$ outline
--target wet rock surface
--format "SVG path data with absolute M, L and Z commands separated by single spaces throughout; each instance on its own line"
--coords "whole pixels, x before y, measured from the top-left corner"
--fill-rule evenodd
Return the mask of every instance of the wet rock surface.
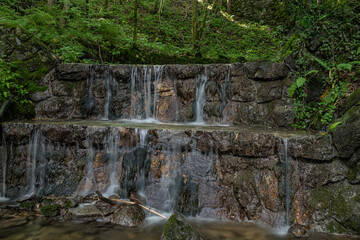
M 55 210 L 57 215 L 88 221 L 96 219 L 128 226 L 138 226 L 143 220 L 143 212 L 133 205 L 122 209 L 101 201 L 91 204 L 96 195 L 90 193 L 96 189 L 105 193 L 115 184 L 116 193 L 126 198 L 130 198 L 160 211 L 171 211 L 176 210 L 185 215 L 239 221 L 252 221 L 276 226 L 285 224 L 286 185 L 289 189 L 290 206 L 290 222 L 304 226 L 310 230 L 356 234 L 357 230 L 359 185 L 357 179 L 357 170 L 353 167 L 358 163 L 357 152 L 347 160 L 340 159 L 330 137 L 314 134 L 274 131 L 263 129 L 232 127 L 217 127 L 141 125 L 126 123 L 76 122 L 53 122 L 39 123 L 6 123 L 2 125 L 8 154 L 6 178 L 6 197 L 15 198 L 27 194 L 31 188 L 32 164 L 35 156 L 36 167 L 34 173 L 37 180 L 33 186 L 37 195 L 44 196 L 55 195 L 59 196 L 84 195 L 65 199 L 62 197 L 54 199 L 49 203 L 44 203 L 44 199 L 29 199 L 22 205 L 23 209 L 30 209 L 41 214 L 41 208 L 58 205 L 61 211 Z M 33 156 L 34 146 L 37 146 L 37 155 Z M 285 179 L 285 170 L 289 181 L 287 186 Z M 135 193 L 143 193 L 136 198 Z M 119 195 L 110 198 L 118 199 Z
M 288 68 L 283 64 L 268 62 L 250 62 L 252 63 L 224 65 L 220 64 L 200 65 L 135 66 L 125 65 L 112 66 L 77 64 L 62 64 L 45 76 L 41 84 L 49 88 L 44 92 L 31 95 L 35 104 L 36 118 L 41 119 L 100 119 L 104 117 L 106 112 L 109 119 L 144 118 L 153 118 L 165 122 L 191 122 L 195 120 L 197 99 L 197 90 L 200 86 L 201 75 L 207 78 L 204 88 L 204 121 L 214 122 L 269 126 L 291 128 L 293 107 L 285 90 L 287 84 L 285 80 L 289 72 Z
M 135 204 L 122 204 L 117 207 L 117 209 L 111 217 L 111 223 L 117 224 L 122 226 L 131 227 L 135 227 L 140 225 L 145 219 L 145 214 L 142 208 L 139 206 Z
M 163 234 L 162 235 L 160 239 L 163 240 L 201 240 L 203 239 L 186 220 L 182 215 L 176 212 L 171 215 L 171 216 L 167 221 L 164 226 Z

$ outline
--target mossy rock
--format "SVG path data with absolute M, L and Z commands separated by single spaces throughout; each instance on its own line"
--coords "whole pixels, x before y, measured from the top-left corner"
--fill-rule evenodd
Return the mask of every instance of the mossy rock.
M 47 217 L 54 217 L 59 215 L 60 213 L 60 206 L 58 205 L 50 205 L 48 206 L 44 206 L 40 208 L 40 210 L 41 214 Z
M 201 236 L 197 233 L 181 214 L 180 214 L 176 212 L 172 214 L 172 215 L 168 220 L 164 226 L 163 233 L 161 237 L 161 240 L 202 240 Z
M 33 201 L 27 201 L 20 203 L 20 208 L 26 209 L 31 211 L 34 207 L 36 203 Z
M 311 208 L 312 212 L 316 211 L 322 215 L 327 219 L 326 227 L 329 232 L 334 233 L 353 233 L 360 234 L 360 225 L 358 220 L 360 219 L 360 213 L 356 210 L 360 208 L 359 192 L 360 190 L 357 186 L 349 185 L 345 183 L 341 183 L 321 187 L 311 190 Z

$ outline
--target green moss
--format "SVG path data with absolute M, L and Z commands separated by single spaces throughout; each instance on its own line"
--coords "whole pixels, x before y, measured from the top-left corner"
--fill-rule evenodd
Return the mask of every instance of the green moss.
M 332 221 L 326 225 L 327 230 L 331 233 L 335 233 L 342 234 L 347 232 L 345 228 L 340 224 L 334 221 Z
M 21 208 L 24 208 L 28 210 L 32 210 L 34 208 L 35 204 L 35 202 L 31 201 L 24 201 L 26 202 L 22 202 L 20 205 Z
M 55 204 L 57 205 L 52 205 L 41 207 L 40 210 L 41 214 L 42 214 L 47 217 L 54 217 L 58 215 L 59 215 L 59 211 L 60 209 L 59 205 Z
M 71 208 L 73 205 L 72 201 L 70 200 L 68 200 L 65 205 L 65 208 Z
M 354 92 L 348 97 L 344 103 L 341 108 L 341 114 L 345 114 L 343 113 L 352 107 L 358 104 L 360 104 L 360 87 L 358 90 Z
M 338 222 L 330 221 L 326 226 L 329 232 L 336 233 L 343 233 L 351 231 L 360 231 L 358 224 L 356 224 L 356 221 L 352 221 L 352 219 L 357 219 L 357 217 L 353 215 L 353 210 L 359 200 L 356 194 L 354 194 L 354 190 L 352 186 L 344 187 L 343 185 L 339 185 L 335 186 L 334 185 L 330 186 L 326 186 L 311 190 L 311 208 L 313 212 L 317 210 L 326 213 L 328 217 L 335 218 Z
M 188 239 L 187 237 L 194 234 L 195 232 L 193 228 L 190 225 L 183 222 L 177 219 L 177 214 L 173 214 L 168 220 L 164 226 L 163 234 L 166 240 L 167 239 L 173 239 L 184 240 Z

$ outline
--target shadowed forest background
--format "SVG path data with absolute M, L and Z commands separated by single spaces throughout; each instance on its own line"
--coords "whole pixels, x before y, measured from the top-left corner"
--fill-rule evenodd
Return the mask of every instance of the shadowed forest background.
M 343 100 L 358 89 L 360 50 L 360 3 L 355 0 L 259 0 L 255 1 L 241 0 L 224 1 L 198 0 L 155 0 L 151 1 L 135 0 L 72 0 L 49 1 L 25 0 L 2 0 L 0 4 L 0 20 L 2 43 L 0 50 L 1 102 L 10 102 L 1 109 L 7 109 L 11 101 L 13 112 L 6 118 L 32 118 L 33 110 L 28 100 L 29 93 L 45 89 L 36 87 L 36 82 L 57 63 L 123 64 L 177 64 L 200 63 L 228 63 L 264 60 L 279 62 L 284 61 L 293 71 L 292 84 L 289 94 L 294 98 L 295 108 L 295 128 L 309 128 L 322 129 L 332 123 Z M 32 53 L 14 54 L 19 47 L 19 42 L 30 41 L 35 49 Z M 8 43 L 5 37 L 12 34 L 18 36 L 16 42 Z M 40 48 L 44 53 L 39 57 Z

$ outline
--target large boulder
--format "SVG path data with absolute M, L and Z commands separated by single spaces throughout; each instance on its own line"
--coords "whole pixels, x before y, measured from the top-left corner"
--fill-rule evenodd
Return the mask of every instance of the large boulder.
M 181 214 L 175 212 L 172 215 L 168 220 L 164 226 L 163 235 L 162 233 L 161 240 L 202 240 L 201 236 L 197 233 Z
M 145 214 L 143 210 L 139 205 L 133 204 L 121 204 L 112 216 L 110 221 L 115 224 L 128 227 L 135 227 L 140 225 L 145 219 Z
M 345 112 L 343 116 L 335 121 L 339 123 L 331 132 L 332 134 L 333 142 L 339 153 L 339 156 L 343 158 L 350 158 L 359 147 L 360 149 L 360 90 L 354 92 L 351 97 L 349 97 L 343 106 L 341 110 Z

